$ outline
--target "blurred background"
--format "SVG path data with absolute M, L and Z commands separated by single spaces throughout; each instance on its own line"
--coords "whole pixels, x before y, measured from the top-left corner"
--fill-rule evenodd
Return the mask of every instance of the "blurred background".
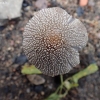
M 100 0 L 0 0 L 0 100 L 42 100 L 48 96 L 50 94 L 55 91 L 60 82 L 59 76 L 53 78 L 48 76 L 42 75 L 38 76 L 41 80 L 41 82 L 36 85 L 32 79 L 35 76 L 22 75 L 21 72 L 22 66 L 28 62 L 27 58 L 24 54 L 23 50 L 22 49 L 22 37 L 25 25 L 34 14 L 37 11 L 44 8 L 55 7 L 60 7 L 64 9 L 70 14 L 74 17 L 75 17 L 81 20 L 87 29 L 87 31 L 89 36 L 89 40 L 87 45 L 80 53 L 80 65 L 77 66 L 77 70 L 76 70 L 72 73 L 64 75 L 65 79 L 66 78 L 81 70 L 85 68 L 90 64 L 95 62 L 100 68 Z M 79 87 L 77 88 L 72 89 L 66 97 L 61 100 L 100 100 L 100 70 L 95 73 L 79 80 Z

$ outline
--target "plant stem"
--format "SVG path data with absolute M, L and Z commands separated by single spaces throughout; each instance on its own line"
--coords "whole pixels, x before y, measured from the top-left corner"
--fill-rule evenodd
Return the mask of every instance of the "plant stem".
M 63 85 L 63 75 L 60 75 L 61 84 L 60 91 L 60 95 L 62 93 Z
M 61 85 L 63 85 L 63 75 L 60 75 Z

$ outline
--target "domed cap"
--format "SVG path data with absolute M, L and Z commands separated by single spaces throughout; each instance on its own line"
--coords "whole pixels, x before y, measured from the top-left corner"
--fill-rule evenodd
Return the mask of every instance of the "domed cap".
M 58 7 L 53 7 L 55 8 L 51 8 L 43 9 L 35 13 L 35 14 L 33 17 L 26 26 L 23 35 L 23 48 L 30 62 L 43 72 L 41 73 L 51 76 L 56 76 L 56 75 L 68 73 L 72 68 L 79 64 L 80 60 L 79 59 L 79 55 L 78 51 L 83 48 L 86 44 L 88 39 L 86 28 L 84 26 L 79 20 L 74 18 L 71 16 L 64 10 Z

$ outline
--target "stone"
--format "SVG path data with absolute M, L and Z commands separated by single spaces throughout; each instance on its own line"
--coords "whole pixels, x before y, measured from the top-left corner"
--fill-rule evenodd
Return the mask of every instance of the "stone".
M 26 91 L 28 93 L 30 93 L 30 88 L 27 88 Z
M 3 1 L 5 0 L 0 0 L 0 25 L 4 25 L 6 23 L 7 19 L 9 19 L 16 18 L 21 16 L 21 9 L 23 0 L 11 0 Z
M 35 6 L 40 9 L 47 8 L 48 5 L 48 1 L 46 0 L 38 0 L 35 2 Z
M 22 54 L 19 56 L 14 57 L 12 62 L 14 63 L 12 64 L 17 64 L 22 65 L 26 63 L 27 61 L 27 57 L 24 55 Z
M 66 7 L 68 4 L 69 0 L 56 0 L 58 4 L 60 4 L 62 7 Z
M 82 7 L 80 5 L 76 10 L 77 14 L 79 17 L 83 15 L 84 13 L 84 11 Z
M 94 0 L 89 0 L 88 3 L 89 6 L 94 6 L 95 4 Z
M 33 74 L 35 75 L 27 75 L 28 80 L 33 84 L 35 85 L 39 85 L 45 83 L 45 79 L 40 76 L 41 75 L 37 75 Z

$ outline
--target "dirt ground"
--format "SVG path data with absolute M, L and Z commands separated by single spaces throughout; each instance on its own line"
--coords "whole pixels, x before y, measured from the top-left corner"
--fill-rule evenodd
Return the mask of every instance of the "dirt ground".
M 22 15 L 20 18 L 9 20 L 9 21 L 5 26 L 1 26 L 0 29 L 0 56 L 0 100 L 42 100 L 48 96 L 51 93 L 56 90 L 57 87 L 60 83 L 59 75 L 53 78 L 48 76 L 42 75 L 41 75 L 46 81 L 45 83 L 41 85 L 37 85 L 37 86 L 30 83 L 26 76 L 21 74 L 21 69 L 23 64 L 28 63 L 28 61 L 22 49 L 22 37 L 24 29 L 24 27 L 28 21 L 34 14 L 34 12 L 42 8 L 40 8 L 35 6 L 36 0 L 24 0 L 23 4 L 22 5 Z M 66 78 L 88 66 L 90 64 L 96 62 L 99 67 L 100 67 L 100 0 L 89 0 L 91 1 L 89 4 L 84 7 L 79 7 L 77 0 L 65 0 L 68 1 L 67 4 L 62 4 L 61 5 L 61 0 L 57 0 L 58 1 L 60 1 L 60 3 L 56 2 L 57 1 L 55 0 L 48 0 L 49 2 L 44 6 L 47 7 L 54 7 L 58 6 L 63 8 L 64 9 L 70 14 L 76 17 L 82 21 L 87 29 L 88 34 L 89 36 L 89 40 L 87 45 L 80 53 L 80 60 L 81 60 L 80 64 L 77 68 L 77 71 L 70 74 L 67 74 L 63 76 Z M 71 90 L 70 91 L 66 97 L 61 100 L 100 100 L 100 70 L 95 73 L 79 80 L 79 87 Z

